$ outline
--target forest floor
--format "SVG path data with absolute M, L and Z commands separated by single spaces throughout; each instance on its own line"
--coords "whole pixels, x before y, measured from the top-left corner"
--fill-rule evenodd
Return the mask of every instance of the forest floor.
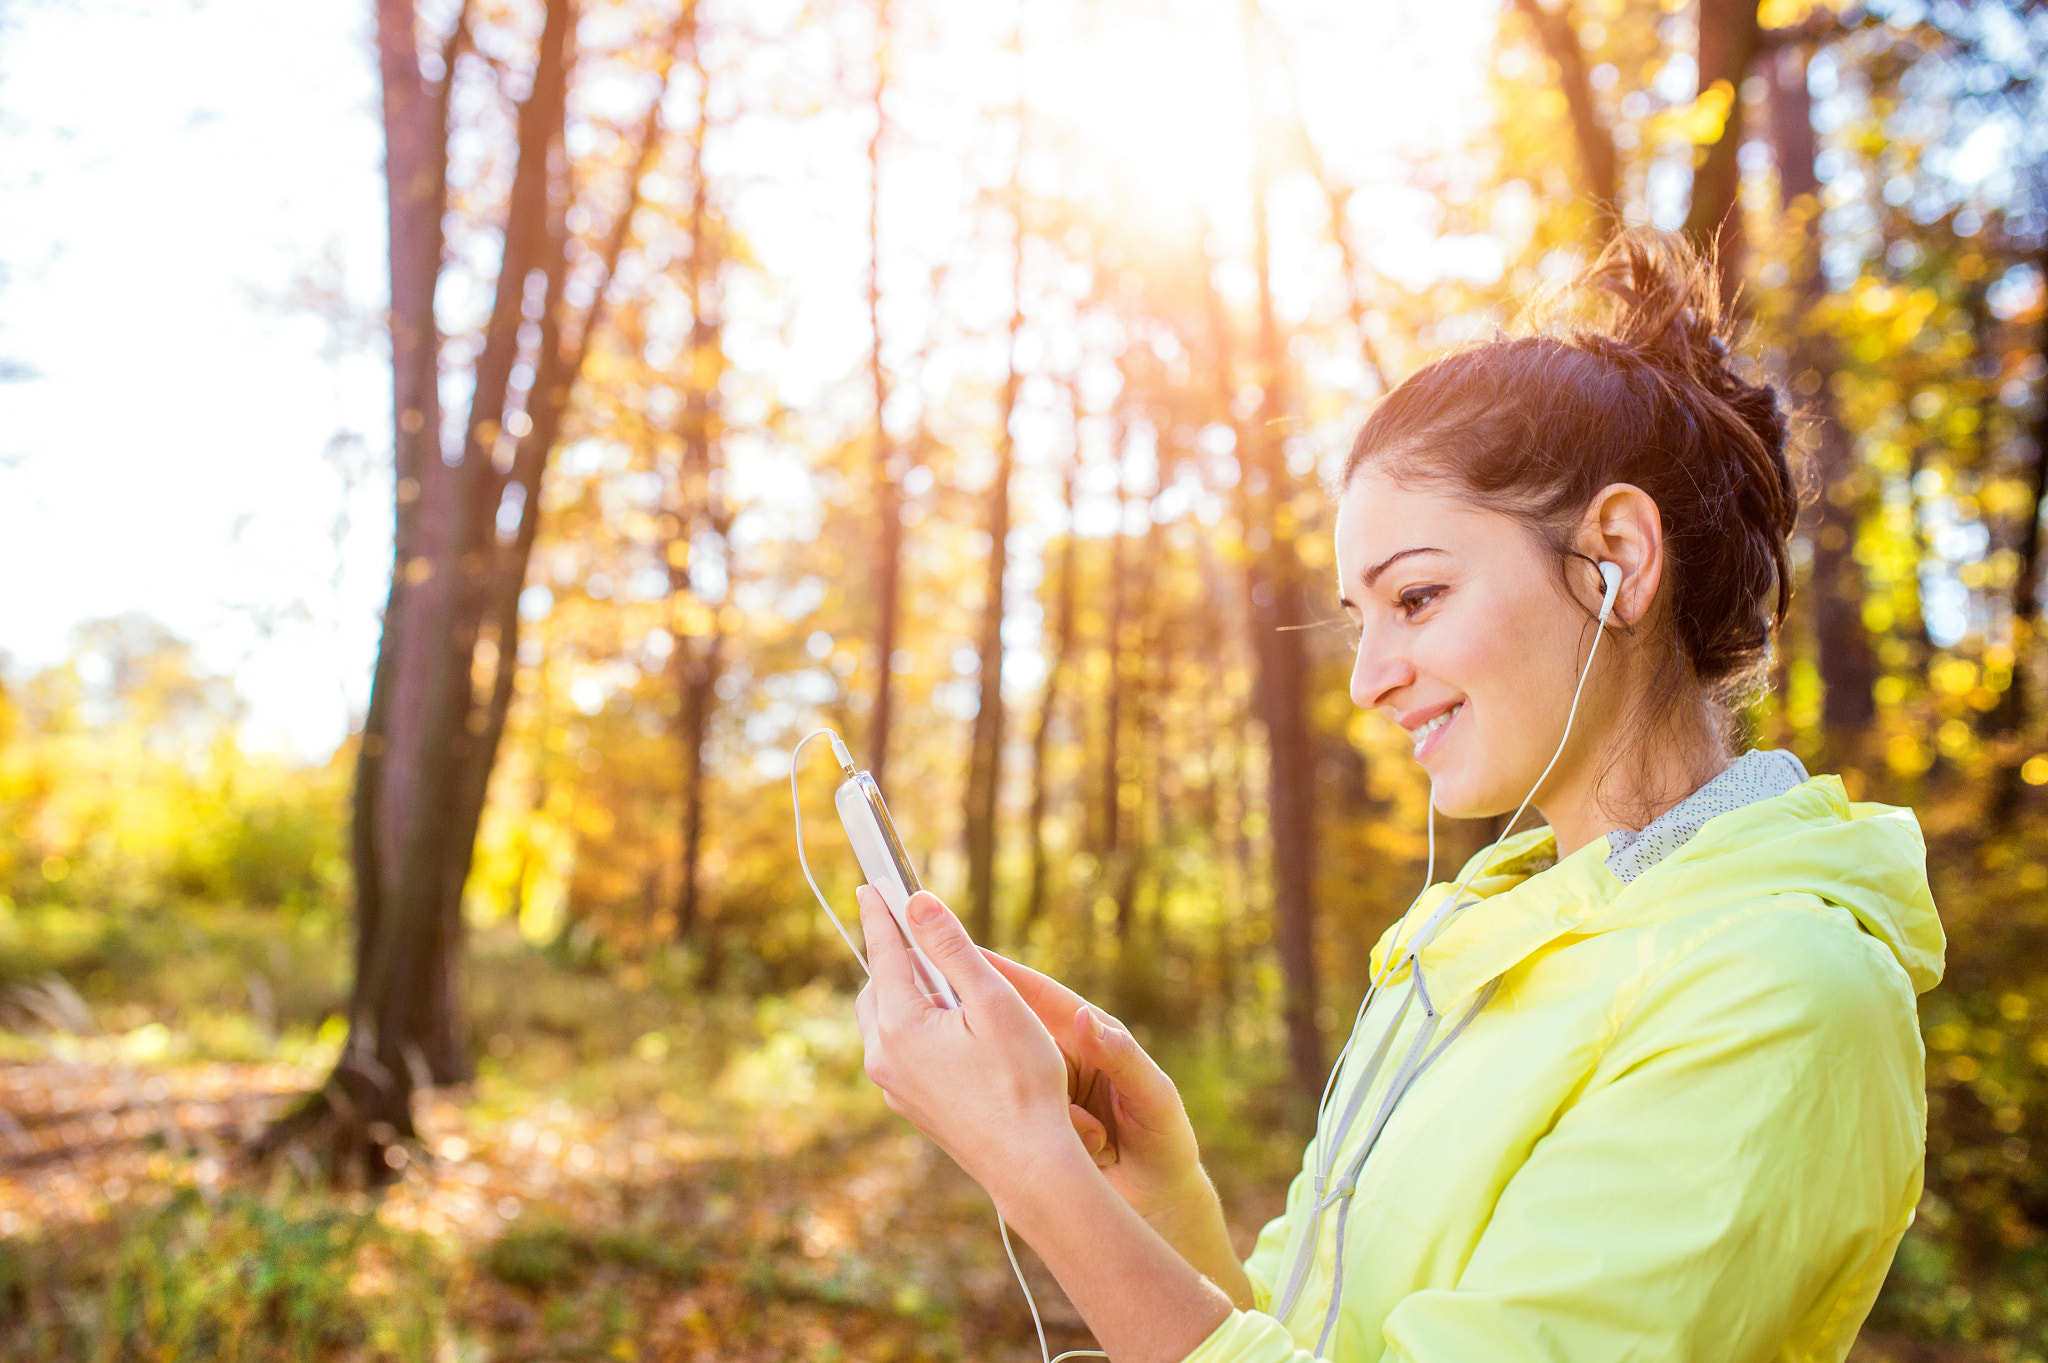
M 985 1195 L 940 1152 L 886 1110 L 862 1074 L 850 999 L 820 984 L 762 1000 L 696 1000 L 656 971 L 572 969 L 501 934 L 478 941 L 469 982 L 479 1077 L 419 1102 L 420 1139 L 392 1186 L 374 1197 L 328 1190 L 309 1152 L 257 1168 L 242 1155 L 252 1137 L 327 1074 L 342 1028 L 306 1002 L 333 989 L 318 941 L 252 944 L 262 924 L 234 917 L 170 934 L 175 952 L 129 927 L 67 970 L 11 987 L 0 1000 L 0 1358 L 863 1360 L 1038 1359 L 1038 1342 Z M 1049 1273 L 1019 1244 L 1054 1353 L 1090 1339 Z M 1235 1230 L 1246 1248 L 1285 1190 L 1284 1169 L 1234 1195 Z M 210 980 L 137 969 L 174 958 L 216 961 Z M 243 957 L 263 962 L 265 979 L 236 972 Z
M 1027 1308 L 1004 1258 L 989 1200 L 943 1155 L 888 1112 L 862 1077 L 848 999 L 819 985 L 769 1000 L 694 1002 L 654 977 L 572 970 L 504 938 L 480 944 L 470 985 L 480 1058 L 478 1080 L 420 1103 L 421 1141 L 392 1186 L 378 1197 L 328 1191 L 309 1156 L 253 1168 L 240 1154 L 250 1136 L 323 1078 L 339 1040 L 338 1022 L 278 1022 L 304 1004 L 251 982 L 246 1007 L 167 1006 L 196 981 L 96 980 L 101 997 L 83 1000 L 56 977 L 13 995 L 0 1038 L 0 1355 L 11 1359 L 778 1360 L 1032 1360 L 1040 1356 Z M 1284 1125 L 1225 1110 L 1199 1075 L 1189 1086 L 1198 1123 L 1238 1175 L 1222 1189 L 1241 1251 L 1278 1207 L 1300 1146 Z M 1020 1246 L 1053 1350 L 1090 1346 L 1076 1314 L 1039 1262 Z M 1867 1338 L 1857 1363 L 1974 1363 L 1988 1352 Z M 323 970 L 315 941 L 306 962 L 267 953 L 274 974 L 305 992 Z
M 999 1246 L 987 1199 L 926 1141 L 892 1123 L 866 1121 L 794 1140 L 769 1132 L 710 1134 L 652 1108 L 623 1114 L 547 1100 L 510 1112 L 477 1093 L 441 1094 L 421 1106 L 421 1153 L 379 1199 L 327 1195 L 297 1168 L 248 1169 L 235 1156 L 244 1138 L 318 1076 L 281 1065 L 206 1064 L 146 1070 L 53 1062 L 0 1068 L 0 1099 L 15 1152 L 0 1169 L 0 1225 L 17 1227 L 0 1285 L 23 1315 L 5 1349 L 55 1358 L 134 1354 L 268 1356 L 328 1355 L 521 1359 L 1035 1358 L 1031 1321 Z M 1085 1345 L 1085 1333 L 1050 1277 L 1025 1257 L 1055 1347 Z M 238 1334 L 250 1347 L 229 1351 L 216 1342 Z

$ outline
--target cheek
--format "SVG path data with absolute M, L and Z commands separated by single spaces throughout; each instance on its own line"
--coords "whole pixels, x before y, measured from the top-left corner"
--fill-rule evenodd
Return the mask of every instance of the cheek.
M 1419 670 L 1445 688 L 1464 695 L 1469 701 L 1482 702 L 1501 690 L 1503 679 L 1511 676 L 1518 647 L 1515 632 L 1500 629 L 1496 612 L 1482 609 L 1470 612 L 1454 629 L 1430 631 L 1424 648 L 1418 650 L 1416 661 Z
M 1478 613 L 1473 628 L 1458 631 L 1455 638 L 1446 639 L 1433 664 L 1444 681 L 1467 696 L 1473 712 L 1475 734 L 1483 736 L 1485 749 L 1506 759 L 1541 729 L 1540 717 L 1551 709 L 1560 680 L 1568 693 L 1572 676 L 1568 663 L 1561 674 L 1555 663 L 1562 655 L 1548 616 L 1535 609 L 1535 602 L 1501 601 Z

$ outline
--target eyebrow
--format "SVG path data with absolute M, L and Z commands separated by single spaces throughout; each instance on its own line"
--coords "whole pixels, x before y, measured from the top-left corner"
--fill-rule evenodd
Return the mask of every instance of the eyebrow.
M 1417 547 L 1398 551 L 1363 573 L 1362 578 L 1365 587 L 1370 589 L 1376 581 L 1388 568 L 1401 559 L 1422 554 L 1448 554 L 1448 551 L 1431 547 Z

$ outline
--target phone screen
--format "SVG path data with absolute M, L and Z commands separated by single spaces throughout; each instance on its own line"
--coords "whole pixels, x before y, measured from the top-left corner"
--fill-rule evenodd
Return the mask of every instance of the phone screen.
M 922 887 L 898 836 L 878 785 L 867 772 L 861 771 L 852 778 L 866 800 L 884 837 L 887 849 L 907 894 L 916 895 Z

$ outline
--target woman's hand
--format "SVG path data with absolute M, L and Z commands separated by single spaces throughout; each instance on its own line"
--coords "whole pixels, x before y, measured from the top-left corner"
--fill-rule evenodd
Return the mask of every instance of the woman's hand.
M 1044 974 L 983 948 L 981 955 L 1001 973 L 1059 1043 L 1069 1073 L 1070 1119 L 1083 1144 L 1120 1197 L 1180 1253 L 1242 1306 L 1251 1305 L 1250 1287 L 1230 1242 L 1216 1193 L 1201 1165 L 1196 1138 L 1174 1084 L 1119 1021 Z
M 1186 1357 L 1230 1314 L 1231 1296 L 1249 1305 L 1251 1288 L 1233 1257 L 1228 1266 L 1236 1281 L 1220 1291 L 1213 1272 L 1183 1254 L 1112 1191 L 1077 1139 L 1069 1117 L 1068 1069 L 1058 1045 L 1003 973 L 979 952 L 957 919 L 928 892 L 912 896 L 906 911 L 915 941 L 959 994 L 962 1007 L 946 1010 L 925 997 L 915 983 L 908 947 L 878 893 L 865 885 L 858 894 L 871 979 L 856 1001 L 869 1076 L 885 1090 L 890 1106 L 930 1136 L 994 1197 L 999 1212 L 1038 1250 L 1105 1349 L 1127 1363 L 1166 1363 Z
M 985 949 L 981 954 L 1005 977 L 1058 1043 L 1069 1069 L 1070 1120 L 1092 1157 L 1124 1199 L 1150 1222 L 1172 1214 L 1189 1201 L 1213 1198 L 1201 1169 L 1196 1139 L 1174 1084 L 1119 1021 L 1050 977 Z
M 926 998 L 914 980 L 909 950 L 878 892 L 864 885 L 858 894 L 871 978 L 856 1002 L 868 1076 L 884 1089 L 889 1106 L 939 1144 L 1004 1207 L 1012 1194 L 1027 1186 L 1037 1170 L 1073 1153 L 1078 1141 L 1068 1115 L 1068 1074 L 1060 1050 L 1010 982 L 981 955 L 956 917 L 928 891 L 913 896 L 906 912 L 918 944 L 960 995 L 962 1007 L 948 1010 Z

